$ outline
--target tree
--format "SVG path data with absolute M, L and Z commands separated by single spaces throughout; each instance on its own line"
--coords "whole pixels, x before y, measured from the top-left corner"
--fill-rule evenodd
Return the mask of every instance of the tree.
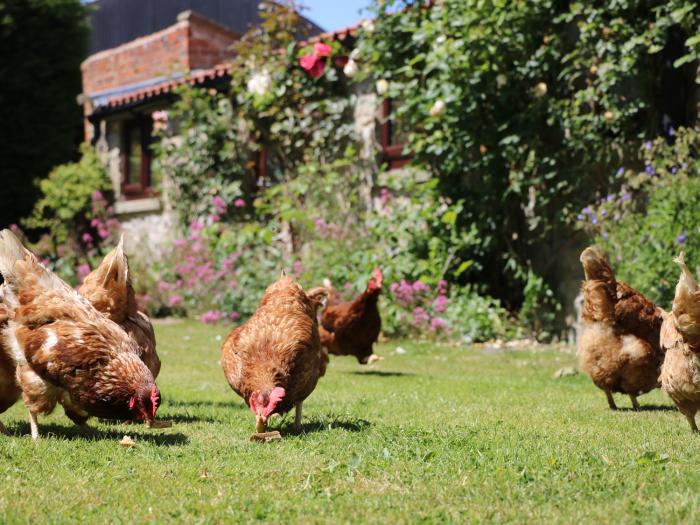
M 78 0 L 0 0 L 0 116 L 3 126 L 0 142 L 0 226 L 5 226 L 29 214 L 38 195 L 37 181 L 46 176 L 54 166 L 72 160 L 76 155 L 82 111 L 75 98 L 81 91 L 80 63 L 86 57 L 89 31 L 86 7 Z

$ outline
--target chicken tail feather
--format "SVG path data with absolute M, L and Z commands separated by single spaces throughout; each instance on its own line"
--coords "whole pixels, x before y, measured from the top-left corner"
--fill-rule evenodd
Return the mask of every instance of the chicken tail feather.
M 681 268 L 681 273 L 676 288 L 672 310 L 676 323 L 676 327 L 688 344 L 695 347 L 700 346 L 700 292 L 698 285 L 688 267 L 685 260 L 685 253 L 681 251 L 680 256 L 673 260 Z
M 32 276 L 32 284 L 37 284 L 45 290 L 56 289 L 68 289 L 67 285 L 41 264 L 34 255 L 24 247 L 22 243 L 12 231 L 5 229 L 0 232 L 0 273 L 13 291 L 28 283 L 28 275 Z
M 579 257 L 584 269 L 586 280 L 583 285 L 582 290 L 584 299 L 582 317 L 590 321 L 613 321 L 616 299 L 616 282 L 614 273 L 604 253 L 599 248 L 591 246 L 585 249 Z

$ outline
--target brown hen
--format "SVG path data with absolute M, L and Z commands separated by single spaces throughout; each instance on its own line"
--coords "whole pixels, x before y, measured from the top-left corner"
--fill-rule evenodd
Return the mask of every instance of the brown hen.
M 256 418 L 256 431 L 260 433 L 266 430 L 268 418 L 273 414 L 282 414 L 296 407 L 295 426 L 300 427 L 303 401 L 313 392 L 320 377 L 324 376 L 329 357 L 320 344 L 316 316 L 317 310 L 325 296 L 325 290 L 312 290 L 315 299 L 311 299 L 292 278 L 284 276 L 267 288 L 257 310 L 248 321 L 231 332 L 222 347 L 222 364 L 225 375 L 232 389 L 246 401 Z
M 154 378 L 158 377 L 161 366 L 160 360 L 156 350 L 156 343 L 154 331 L 148 316 L 138 310 L 134 291 L 131 281 L 128 259 L 123 249 L 123 236 L 117 247 L 107 254 L 99 266 L 87 276 L 79 290 L 80 294 L 87 298 L 95 308 L 121 327 L 136 340 L 139 350 L 139 355 L 151 372 Z
M 700 290 L 685 262 L 685 256 L 683 252 L 675 261 L 681 267 L 681 274 L 676 289 L 672 310 L 664 321 L 661 333 L 661 344 L 666 356 L 661 371 L 662 388 L 674 402 L 680 411 L 687 419 L 693 432 L 699 431 L 694 417 L 700 407 Z
M 149 424 L 153 422 L 161 398 L 151 373 L 140 358 L 137 343 L 123 329 L 100 313 L 83 297 L 39 263 L 8 229 L 0 233 L 0 270 L 6 282 L 5 304 L 14 312 L 14 318 L 9 321 L 3 331 L 5 345 L 16 368 L 16 378 L 29 411 L 32 437 L 38 439 L 37 415 L 50 413 L 58 401 L 64 408 L 67 416 L 78 425 L 84 425 L 89 416 L 95 416 L 107 419 L 145 419 Z
M 643 295 L 626 284 L 617 281 L 605 255 L 598 248 L 588 247 L 581 255 L 580 259 L 583 265 L 586 279 L 582 287 L 584 301 L 582 315 L 582 328 L 578 343 L 579 364 L 581 369 L 590 376 L 596 386 L 605 391 L 610 409 L 617 409 L 612 393 L 624 393 L 629 395 L 634 408 L 639 409 L 636 397 L 659 386 L 659 375 L 663 354 L 660 349 L 659 336 L 665 312 L 656 306 Z
M 328 305 L 322 313 L 320 330 L 321 344 L 328 349 L 329 353 L 336 355 L 351 355 L 356 357 L 359 363 L 366 364 L 374 359 L 373 346 L 376 342 L 381 331 L 381 319 L 378 307 L 378 299 L 381 292 L 383 276 L 379 268 L 375 268 L 365 291 L 352 301 L 343 303 L 329 282 L 324 283 L 329 290 L 329 296 Z

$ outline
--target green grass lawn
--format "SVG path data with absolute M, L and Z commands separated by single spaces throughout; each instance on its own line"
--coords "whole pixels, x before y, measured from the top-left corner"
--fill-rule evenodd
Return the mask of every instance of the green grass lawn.
M 696 522 L 700 507 L 700 437 L 691 435 L 686 420 L 671 407 L 671 401 L 658 391 L 640 398 L 647 411 L 609 411 L 604 395 L 583 374 L 555 379 L 555 370 L 575 364 L 575 355 L 553 351 L 492 351 L 436 344 L 401 342 L 407 354 L 395 355 L 396 343 L 380 345 L 378 352 L 387 358 L 371 367 L 362 367 L 352 358 L 332 358 L 328 373 L 305 404 L 303 433 L 291 433 L 292 413 L 272 424 L 283 431 L 284 440 L 264 445 L 247 441 L 255 426 L 252 414 L 226 383 L 218 362 L 221 339 L 227 329 L 182 322 L 156 326 L 163 368 L 158 382 L 165 399 L 158 416 L 174 421 L 173 429 L 148 431 L 142 426 L 112 425 L 90 420 L 96 432 L 81 434 L 61 412 L 39 420 L 43 438 L 37 443 L 32 442 L 24 409 L 19 403 L 0 418 L 15 435 L 0 438 L 0 523 L 55 522 L 117 523 L 150 522 L 222 523 L 251 522 L 358 523 L 477 522 L 615 523 Z M 126 433 L 136 438 L 138 449 L 123 449 L 117 441 Z M 629 400 L 618 396 L 619 407 L 630 407 Z

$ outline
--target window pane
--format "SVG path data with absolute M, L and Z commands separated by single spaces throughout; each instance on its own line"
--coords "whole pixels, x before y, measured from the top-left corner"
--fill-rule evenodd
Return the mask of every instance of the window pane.
M 141 132 L 138 126 L 134 125 L 130 127 L 128 138 L 129 144 L 128 173 L 126 183 L 129 184 L 140 184 L 141 180 L 141 159 L 142 155 L 141 144 Z

